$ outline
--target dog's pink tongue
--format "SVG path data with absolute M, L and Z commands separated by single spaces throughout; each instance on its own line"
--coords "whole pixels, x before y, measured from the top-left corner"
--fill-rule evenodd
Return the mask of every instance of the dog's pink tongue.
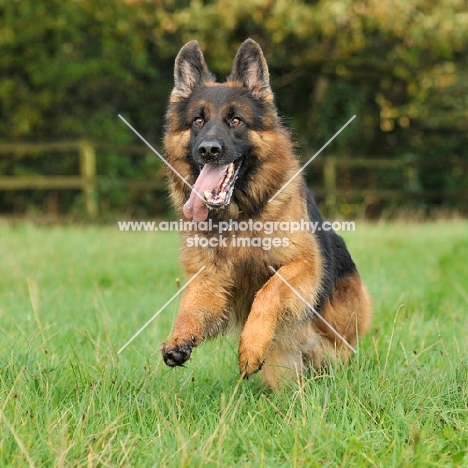
M 205 204 L 204 197 L 204 193 L 206 190 L 210 191 L 219 189 L 225 177 L 228 165 L 223 165 L 205 164 L 202 169 L 196 181 L 189 199 L 185 204 L 183 208 L 183 213 L 187 219 L 192 219 L 196 222 L 201 222 L 206 220 L 208 216 L 208 209 Z

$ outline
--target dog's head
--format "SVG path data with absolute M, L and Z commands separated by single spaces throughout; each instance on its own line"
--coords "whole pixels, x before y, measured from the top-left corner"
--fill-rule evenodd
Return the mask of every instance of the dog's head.
M 268 196 L 268 187 L 275 187 L 275 182 L 282 174 L 281 165 L 269 164 L 267 160 L 278 151 L 282 151 L 281 144 L 288 146 L 285 150 L 290 152 L 289 143 L 278 117 L 269 83 L 269 71 L 261 49 L 257 43 L 248 38 L 239 48 L 226 83 L 216 83 L 214 75 L 209 71 L 197 41 L 191 41 L 181 49 L 176 59 L 174 74 L 175 86 L 171 94 L 166 126 L 165 146 L 168 158 L 193 187 L 192 191 L 174 179 L 173 189 L 183 190 L 184 216 L 197 222 L 206 220 L 210 209 L 215 211 L 233 205 L 244 211 L 258 210 Z

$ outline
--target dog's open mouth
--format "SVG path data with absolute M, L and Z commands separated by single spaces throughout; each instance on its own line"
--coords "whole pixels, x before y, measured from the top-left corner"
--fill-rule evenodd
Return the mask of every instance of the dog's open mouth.
M 205 164 L 202 169 L 195 183 L 191 194 L 183 209 L 184 214 L 187 219 L 192 219 L 196 222 L 201 222 L 207 219 L 209 209 L 217 209 L 226 207 L 230 202 L 241 163 L 241 157 L 227 165 L 209 164 Z

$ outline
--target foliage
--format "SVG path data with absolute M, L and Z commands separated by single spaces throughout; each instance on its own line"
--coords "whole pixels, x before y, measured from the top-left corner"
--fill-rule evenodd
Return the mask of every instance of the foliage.
M 410 154 L 437 162 L 450 160 L 450 168 L 422 173 L 422 188 L 455 189 L 468 187 L 467 160 L 468 85 L 465 78 L 468 71 L 468 16 L 464 0 L 431 1 L 345 0 L 320 1 L 300 0 L 206 0 L 132 0 L 120 1 L 0 0 L 0 116 L 4 124 L 0 129 L 0 140 L 50 140 L 82 137 L 112 143 L 128 143 L 135 138 L 116 116 L 120 112 L 155 143 L 160 138 L 167 96 L 172 84 L 173 61 L 181 45 L 192 38 L 198 39 L 211 67 L 222 79 L 228 73 L 237 47 L 248 36 L 261 43 L 268 61 L 278 105 L 292 129 L 302 156 L 317 149 L 355 113 L 358 119 L 328 148 L 329 154 L 346 155 L 400 157 Z M 103 171 L 114 171 L 110 158 Z
M 80 137 L 117 142 L 127 142 L 132 139 L 127 132 L 122 132 L 122 124 L 117 118 L 117 112 L 130 112 L 135 124 L 144 124 L 144 128 L 156 132 L 161 124 L 161 107 L 157 105 L 161 94 L 168 91 L 158 86 L 160 75 L 164 69 L 160 61 L 156 66 L 150 55 L 152 51 L 146 35 L 146 26 L 133 16 L 134 9 L 122 2 L 96 2 L 90 1 L 66 2 L 59 0 L 48 0 L 43 2 L 28 1 L 4 2 L 0 10 L 2 55 L 0 61 L 3 78 L 0 93 L 2 116 L 7 125 L 2 127 L 2 137 L 10 139 L 72 139 Z

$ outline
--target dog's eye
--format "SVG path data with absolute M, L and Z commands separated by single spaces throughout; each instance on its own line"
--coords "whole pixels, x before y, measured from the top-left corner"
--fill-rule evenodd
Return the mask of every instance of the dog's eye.
M 195 127 L 199 127 L 203 126 L 204 122 L 204 119 L 200 117 L 198 117 L 194 119 L 193 124 Z
M 242 124 L 242 122 L 240 118 L 236 117 L 235 117 L 231 120 L 230 125 L 233 126 L 238 126 Z

